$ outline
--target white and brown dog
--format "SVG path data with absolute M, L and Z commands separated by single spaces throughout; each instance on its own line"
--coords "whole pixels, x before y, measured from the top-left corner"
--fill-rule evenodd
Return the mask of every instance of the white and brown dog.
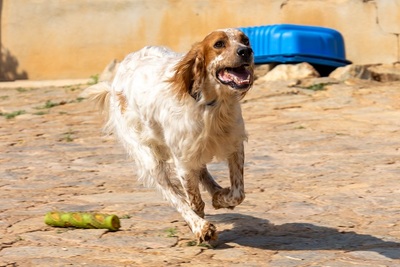
M 100 83 L 86 89 L 84 94 L 97 102 L 109 114 L 106 129 L 114 133 L 137 164 L 139 179 L 148 185 L 153 185 L 162 192 L 164 197 L 179 211 L 195 235 L 199 242 L 217 239 L 216 227 L 204 219 L 204 203 L 200 194 L 200 182 L 212 197 L 213 208 L 232 208 L 240 204 L 245 197 L 243 175 L 244 154 L 243 141 L 247 139 L 239 102 L 253 84 L 253 53 L 247 36 L 237 29 L 225 29 L 215 31 L 206 36 L 204 40 L 195 44 L 189 52 L 181 55 L 162 47 L 146 47 L 137 52 L 129 54 L 121 63 L 112 84 Z M 229 166 L 230 188 L 223 188 L 217 184 L 205 166 L 214 159 L 227 160 Z

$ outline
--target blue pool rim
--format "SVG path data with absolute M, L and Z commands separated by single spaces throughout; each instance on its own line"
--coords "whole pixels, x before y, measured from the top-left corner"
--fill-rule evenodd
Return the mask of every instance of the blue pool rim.
M 347 60 L 342 60 L 329 58 L 319 57 L 311 55 L 289 54 L 284 54 L 280 55 L 272 55 L 264 56 L 266 55 L 258 56 L 254 56 L 254 64 L 279 63 L 293 63 L 306 62 L 314 64 L 331 66 L 334 67 L 342 67 L 352 63 L 351 61 Z
M 274 24 L 272 25 L 253 26 L 247 27 L 240 27 L 239 30 L 243 31 L 246 35 L 253 29 L 265 27 L 266 28 L 277 29 L 286 27 L 290 27 L 313 31 L 318 31 L 327 32 L 339 39 L 343 44 L 343 57 L 337 57 L 321 56 L 313 54 L 313 55 L 297 53 L 267 54 L 257 54 L 257 48 L 255 48 L 254 62 L 255 64 L 278 63 L 290 63 L 307 62 L 312 64 L 323 65 L 334 67 L 340 67 L 353 63 L 350 61 L 345 59 L 344 42 L 342 35 L 337 31 L 333 29 L 324 27 L 304 25 L 292 24 Z M 251 43 L 252 41 L 252 36 L 248 35 Z

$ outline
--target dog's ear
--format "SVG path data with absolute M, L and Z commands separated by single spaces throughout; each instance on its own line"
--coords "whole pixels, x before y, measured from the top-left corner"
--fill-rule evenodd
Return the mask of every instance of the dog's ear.
M 173 77 L 169 81 L 176 84 L 175 89 L 180 97 L 188 94 L 197 100 L 200 96 L 201 86 L 205 76 L 206 71 L 205 66 L 204 52 L 200 43 L 193 45 L 192 49 L 191 49 L 182 59 L 175 67 L 175 72 Z

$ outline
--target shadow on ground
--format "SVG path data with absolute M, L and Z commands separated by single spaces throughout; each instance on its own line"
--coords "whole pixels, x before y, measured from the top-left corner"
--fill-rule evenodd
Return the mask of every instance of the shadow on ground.
M 226 230 L 219 233 L 219 239 L 216 249 L 222 249 L 230 247 L 228 243 L 234 243 L 245 246 L 271 250 L 332 250 L 355 251 L 375 251 L 388 258 L 395 259 L 400 259 L 400 243 L 385 241 L 379 238 L 369 235 L 358 234 L 354 232 L 341 231 L 333 228 L 319 226 L 307 223 L 290 223 L 279 225 L 274 225 L 267 220 L 247 215 L 230 213 L 226 214 L 210 215 L 210 220 L 217 223 L 228 223 L 234 225 L 232 229 Z

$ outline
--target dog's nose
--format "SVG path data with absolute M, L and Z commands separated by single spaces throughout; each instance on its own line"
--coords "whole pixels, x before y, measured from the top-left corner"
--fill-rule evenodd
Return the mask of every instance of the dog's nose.
M 252 48 L 248 47 L 239 47 L 237 50 L 237 54 L 244 59 L 247 60 L 249 59 L 253 52 Z

